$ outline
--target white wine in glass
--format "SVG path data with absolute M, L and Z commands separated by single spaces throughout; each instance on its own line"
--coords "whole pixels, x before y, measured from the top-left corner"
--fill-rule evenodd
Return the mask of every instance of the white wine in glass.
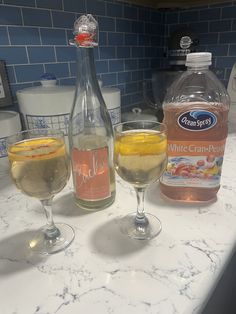
M 47 224 L 37 231 L 33 239 L 31 239 L 29 245 L 32 250 L 42 254 L 52 254 L 61 251 L 70 245 L 74 238 L 74 232 L 71 226 L 63 223 L 58 224 L 54 224 L 51 209 L 53 197 L 65 187 L 70 175 L 70 163 L 66 151 L 63 133 L 57 130 L 43 129 L 35 129 L 31 130 L 23 131 L 11 136 L 7 139 L 8 151 L 8 156 L 10 163 L 11 176 L 17 188 L 27 195 L 39 199 L 43 206 L 47 219 Z
M 145 213 L 144 208 L 144 196 L 147 186 L 159 179 L 165 170 L 167 162 L 167 130 L 165 124 L 152 121 L 132 121 L 118 124 L 114 128 L 115 141 L 114 156 L 114 160 L 115 168 L 119 176 L 124 180 L 132 184 L 136 192 L 138 205 L 136 213 L 129 214 L 122 219 L 121 226 L 122 232 L 133 238 L 143 240 L 147 240 L 152 238 L 159 234 L 161 230 L 161 223 L 158 218 L 151 214 Z

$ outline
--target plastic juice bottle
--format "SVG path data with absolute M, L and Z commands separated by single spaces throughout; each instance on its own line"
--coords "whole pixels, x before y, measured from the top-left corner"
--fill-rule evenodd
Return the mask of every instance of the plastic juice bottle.
M 188 202 L 204 202 L 211 201 L 216 199 L 216 195 L 220 187 L 220 182 L 224 151 L 228 130 L 228 115 L 230 99 L 225 88 L 217 78 L 209 69 L 211 62 L 211 53 L 206 52 L 204 53 L 191 53 L 187 55 L 186 61 L 187 71 L 182 74 L 171 86 L 168 91 L 163 104 L 164 116 L 164 121 L 167 125 L 168 131 L 168 164 L 165 172 L 161 179 L 160 187 L 162 194 L 171 199 Z

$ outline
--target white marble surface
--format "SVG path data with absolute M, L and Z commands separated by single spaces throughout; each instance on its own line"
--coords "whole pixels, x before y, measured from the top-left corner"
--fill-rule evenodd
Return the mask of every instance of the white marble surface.
M 81 210 L 74 205 L 70 183 L 55 199 L 54 208 L 54 220 L 70 223 L 74 228 L 76 233 L 75 240 L 66 251 L 47 257 L 32 255 L 27 248 L 26 244 L 33 231 L 45 223 L 45 218 L 38 201 L 23 195 L 13 186 L 7 176 L 1 177 L 0 186 L 0 314 L 46 314 L 50 313 L 67 314 L 80 313 L 113 314 L 178 314 L 201 313 L 202 309 L 234 251 L 236 236 L 236 135 L 230 134 L 227 143 L 223 169 L 222 184 L 216 203 L 204 206 L 185 206 L 168 203 L 160 198 L 157 184 L 150 187 L 146 199 L 146 209 L 160 218 L 163 228 L 161 235 L 149 242 L 141 242 L 128 239 L 120 233 L 118 226 L 120 217 L 129 212 L 135 210 L 136 203 L 133 189 L 118 178 L 116 203 L 106 210 L 90 213 Z

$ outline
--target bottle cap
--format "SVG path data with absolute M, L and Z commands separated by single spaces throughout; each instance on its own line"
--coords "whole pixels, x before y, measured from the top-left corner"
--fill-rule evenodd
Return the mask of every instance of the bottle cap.
M 91 14 L 86 14 L 88 15 L 83 15 L 81 16 L 75 21 L 73 34 L 75 35 L 74 40 L 75 45 L 81 47 L 93 47 L 98 45 L 98 24 Z
M 195 53 L 191 53 L 187 54 L 186 61 L 186 66 L 188 67 L 192 67 L 207 66 L 212 64 L 212 54 L 208 52 L 197 52 Z

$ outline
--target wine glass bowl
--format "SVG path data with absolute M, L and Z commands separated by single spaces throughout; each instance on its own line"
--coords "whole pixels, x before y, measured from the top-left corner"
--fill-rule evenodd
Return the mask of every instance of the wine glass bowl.
M 144 195 L 147 187 L 160 178 L 166 167 L 167 161 L 167 133 L 166 126 L 162 123 L 151 121 L 132 121 L 118 124 L 114 128 L 115 139 L 114 160 L 115 169 L 120 177 L 132 185 L 136 191 L 138 204 L 137 212 L 124 217 L 121 223 L 121 231 L 132 238 L 146 240 L 154 237 L 161 232 L 161 223 L 158 218 L 153 215 L 144 212 Z
M 69 158 L 67 154 L 64 140 L 63 133 L 58 130 L 42 129 L 35 129 L 31 130 L 23 131 L 11 136 L 7 140 L 8 152 L 8 156 L 10 163 L 10 170 L 13 181 L 18 189 L 25 194 L 40 200 L 45 212 L 47 219 L 47 225 L 39 229 L 29 244 L 30 248 L 35 251 L 42 254 L 52 254 L 61 251 L 71 244 L 74 238 L 74 231 L 69 225 L 61 223 L 55 225 L 53 221 L 51 208 L 53 197 L 64 188 L 70 176 L 70 165 Z

